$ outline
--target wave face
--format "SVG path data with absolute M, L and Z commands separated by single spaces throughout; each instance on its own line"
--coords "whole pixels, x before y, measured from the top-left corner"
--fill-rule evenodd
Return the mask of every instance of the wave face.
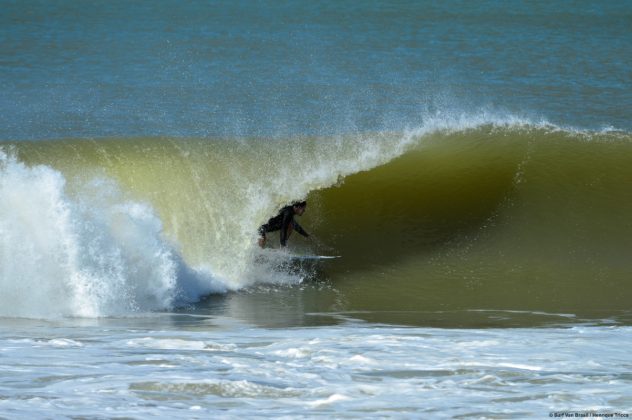
M 256 263 L 256 228 L 286 203 L 306 196 L 310 206 L 301 221 L 317 240 L 308 242 L 292 237 L 291 245 L 300 251 L 340 254 L 342 258 L 309 274 L 327 278 L 346 294 L 345 309 L 381 311 L 487 309 L 566 311 L 614 311 L 627 309 L 631 268 L 628 256 L 632 244 L 631 135 L 619 132 L 588 133 L 516 121 L 489 123 L 477 121 L 467 123 L 431 124 L 418 131 L 320 138 L 211 140 L 163 138 L 55 141 L 4 143 L 0 169 L 1 284 L 4 292 L 0 306 L 3 316 L 99 316 L 171 308 L 207 294 L 237 289 L 259 282 L 300 282 L 307 273 L 284 272 Z
M 484 125 L 476 128 L 427 136 L 412 150 L 383 166 L 347 177 L 341 186 L 313 193 L 310 200 L 317 203 L 319 234 L 327 238 L 338 253 L 344 256 L 330 272 L 342 289 L 350 288 L 348 309 L 396 311 L 485 309 L 561 311 L 586 314 L 629 309 L 632 271 L 629 255 L 632 244 L 632 190 L 632 137 L 626 133 L 583 133 L 551 127 Z

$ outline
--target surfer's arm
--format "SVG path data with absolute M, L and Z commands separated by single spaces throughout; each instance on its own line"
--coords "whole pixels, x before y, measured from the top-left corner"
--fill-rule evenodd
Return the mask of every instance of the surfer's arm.
M 298 233 L 307 238 L 310 235 L 294 220 L 292 221 L 294 230 L 296 230 Z

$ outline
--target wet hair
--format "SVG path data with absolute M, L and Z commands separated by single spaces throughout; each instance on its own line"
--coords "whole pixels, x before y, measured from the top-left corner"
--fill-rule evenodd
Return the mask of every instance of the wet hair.
M 306 207 L 307 203 L 307 201 L 303 201 L 305 200 L 301 201 L 296 201 L 292 203 L 293 208 L 294 207 L 298 207 L 301 208 Z

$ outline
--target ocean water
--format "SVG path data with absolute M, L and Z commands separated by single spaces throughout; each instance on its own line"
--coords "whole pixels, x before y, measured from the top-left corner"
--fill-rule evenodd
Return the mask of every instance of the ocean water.
M 417 2 L 352 2 L 0 1 L 0 356 L 0 418 L 82 418 L 335 417 L 536 418 L 567 415 L 632 416 L 630 339 L 632 288 L 632 72 L 632 4 L 628 2 Z M 289 249 L 280 252 L 275 234 L 264 251 L 256 246 L 257 228 L 288 202 L 307 198 L 309 208 L 300 221 L 312 238 L 291 237 Z M 317 262 L 291 260 L 290 254 L 340 255 L 338 259 Z

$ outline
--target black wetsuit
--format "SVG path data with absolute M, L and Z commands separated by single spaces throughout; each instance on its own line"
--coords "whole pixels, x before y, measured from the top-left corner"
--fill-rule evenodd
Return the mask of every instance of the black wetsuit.
M 309 237 L 309 235 L 294 219 L 294 210 L 293 206 L 287 206 L 280 210 L 278 215 L 272 218 L 265 224 L 259 228 L 259 233 L 265 237 L 265 233 L 280 230 L 280 244 L 285 247 L 288 237 L 288 229 L 290 225 L 300 234 L 305 237 Z

